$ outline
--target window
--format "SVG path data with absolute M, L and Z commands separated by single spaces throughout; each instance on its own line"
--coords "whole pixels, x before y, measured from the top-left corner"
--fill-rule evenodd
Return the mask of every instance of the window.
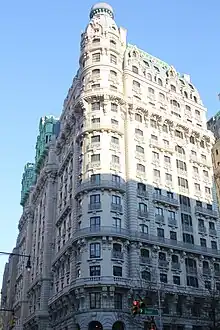
M 168 173 L 165 173 L 165 179 L 166 181 L 171 183 L 172 181 L 172 175 Z
M 171 158 L 168 156 L 164 155 L 164 162 L 167 164 L 171 164 Z
M 195 137 L 194 136 L 190 136 L 190 143 L 195 144 Z
M 137 128 L 135 128 L 135 134 L 141 136 L 143 136 L 143 131 Z M 136 119 L 136 118 L 135 117 L 135 119 Z
M 118 266 L 113 266 L 113 276 L 122 277 L 122 267 Z
M 148 271 L 145 270 L 141 272 L 141 278 L 147 281 L 151 281 L 151 273 Z
M 157 196 L 161 196 L 162 192 L 160 188 L 154 188 L 154 191 Z
M 144 148 L 140 146 L 136 145 L 136 152 L 143 154 L 144 154 Z
M 155 161 L 159 160 L 159 153 L 158 153 L 154 151 L 153 150 L 152 155 L 153 160 L 157 160 Z
M 136 113 L 135 116 L 135 120 L 141 123 L 142 123 L 142 116 L 140 114 Z
M 111 103 L 111 111 L 116 112 L 118 111 L 118 105 L 114 103 Z
M 155 142 L 158 141 L 158 137 L 155 135 L 151 135 L 151 140 Z
M 170 86 L 171 90 L 172 91 L 176 92 L 176 87 L 173 85 Z
M 116 79 L 117 77 L 117 73 L 115 71 L 111 70 L 110 71 L 110 78 L 112 79 Z
M 148 92 L 153 95 L 154 95 L 154 89 L 150 87 L 148 87 Z
M 183 213 L 181 213 L 181 220 L 182 224 L 190 226 L 192 226 L 192 219 L 190 215 Z
M 132 66 L 132 72 L 135 72 L 133 73 L 138 74 L 138 68 L 136 66 Z
M 100 154 L 94 154 L 92 155 L 91 156 L 91 162 L 100 162 Z
M 112 40 L 110 40 L 110 47 L 115 48 L 116 48 L 116 41 Z
M 211 194 L 211 189 L 209 187 L 205 187 L 205 193 L 209 195 Z
M 170 239 L 173 240 L 177 240 L 177 233 L 173 231 L 170 231 Z
M 118 126 L 118 121 L 112 118 L 111 120 L 111 124 L 117 126 Z
M 208 177 L 209 175 L 208 176 L 208 171 L 204 170 L 203 171 L 203 175 L 204 177 Z
M 92 118 L 91 122 L 92 124 L 99 123 L 100 123 L 100 118 Z
M 141 164 L 137 164 L 137 171 L 140 172 L 145 173 L 145 166 Z
M 114 204 L 121 205 L 121 197 L 116 195 L 112 195 L 112 203 Z
M 160 237 L 164 238 L 164 229 L 162 228 L 157 228 L 157 236 Z
M 101 254 L 101 244 L 99 243 L 91 243 L 90 246 L 90 258 L 92 259 L 96 258 L 100 258 Z
M 100 135 L 94 135 L 96 136 L 92 136 L 91 139 L 91 143 L 99 143 L 100 141 Z
M 95 217 L 91 217 L 90 220 L 90 228 L 93 230 L 98 229 L 96 230 L 100 229 L 100 217 L 98 216 L 93 216 Z
M 167 196 L 169 199 L 173 199 L 174 197 L 174 193 L 169 191 L 167 191 Z
M 198 281 L 197 277 L 189 276 L 187 276 L 187 286 L 195 287 L 198 288 Z
M 148 78 L 151 82 L 152 80 L 152 75 L 149 73 L 147 73 L 147 80 Z
M 156 121 L 151 119 L 150 122 L 151 127 L 156 128 L 157 128 L 157 125 Z
M 188 180 L 180 177 L 178 177 L 178 183 L 179 187 L 184 187 L 182 188 L 188 189 Z
M 143 203 L 139 203 L 139 212 L 143 214 L 143 213 L 147 213 L 147 209 L 148 211 L 147 206 L 147 205 Z
M 122 299 L 122 294 L 120 293 L 114 293 L 114 308 L 117 309 L 121 310 L 123 306 Z
M 193 235 L 185 233 L 183 233 L 183 242 L 191 244 L 194 244 L 194 239 Z
M 117 65 L 117 57 L 115 55 L 111 54 L 110 55 L 110 63 L 116 65 Z
M 215 226 L 214 222 L 209 222 L 209 229 L 214 230 L 215 230 Z
M 112 175 L 112 182 L 117 183 L 115 184 L 120 184 L 121 183 L 121 179 L 120 176 L 113 174 Z
M 100 62 L 100 53 L 96 53 L 92 55 L 92 60 L 93 64 L 95 62 Z
M 137 81 L 133 80 L 133 88 L 140 88 L 140 83 Z
M 100 102 L 96 102 L 92 103 L 91 107 L 92 111 L 100 110 Z
M 159 93 L 159 97 L 160 101 L 164 101 L 165 99 L 165 95 L 163 93 Z M 164 125 L 164 126 L 168 127 L 165 125 Z
M 194 183 L 195 191 L 200 192 L 200 184 L 196 183 Z
M 142 183 L 137 183 L 137 187 L 138 193 L 145 193 L 146 191 L 146 185 Z
M 198 117 L 200 117 L 200 111 L 199 110 L 195 110 L 195 115 Z
M 217 250 L 217 242 L 215 241 L 211 241 L 211 247 L 213 250 Z
M 177 130 L 175 130 L 175 136 L 179 138 L 183 139 L 183 133 L 181 131 Z
M 193 166 L 193 170 L 194 174 L 198 174 L 199 172 L 198 167 Z
M 98 203 L 99 205 L 100 201 L 100 194 L 93 194 L 95 195 L 91 195 L 90 198 L 90 204 L 97 204 Z
M 161 273 L 160 274 L 160 282 L 165 283 L 167 283 L 167 274 Z
M 148 234 L 148 226 L 144 224 L 140 224 L 139 227 L 140 225 L 140 231 L 143 233 Z
M 113 218 L 113 226 L 119 229 L 121 229 L 121 219 L 119 218 Z
M 92 89 L 99 89 L 100 88 L 100 84 L 92 84 L 91 88 L 92 86 Z
M 100 309 L 101 307 L 101 293 L 95 292 L 97 293 L 92 293 L 88 294 L 90 295 L 90 309 Z
M 185 162 L 182 161 L 177 159 L 176 162 L 176 166 L 177 168 L 182 170 L 183 171 L 187 171 L 187 167 Z
M 205 143 L 202 139 L 200 142 L 200 146 L 203 148 L 205 148 Z
M 120 160 L 119 156 L 115 155 L 112 155 L 112 163 L 117 164 L 121 163 L 120 162 Z
M 169 141 L 165 139 L 163 139 L 164 146 L 167 147 L 169 146 Z
M 98 38 L 94 38 L 92 42 L 94 44 L 99 44 L 100 43 L 100 39 Z
M 177 145 L 175 148 L 176 152 L 180 154 L 185 155 L 185 151 L 182 147 Z
M 90 266 L 90 276 L 100 276 L 101 274 L 101 269 L 99 265 L 97 266 Z
M 156 207 L 155 210 L 155 215 L 158 215 L 163 216 L 163 209 L 159 207 Z
M 200 239 L 200 245 L 203 247 L 207 247 L 206 240 L 207 239 L 201 238 Z
M 111 136 L 111 143 L 116 144 L 118 145 L 119 143 L 119 138 L 115 137 L 116 136 Z
M 173 211 L 168 210 L 168 218 L 174 220 L 175 220 L 176 216 L 175 212 Z
M 161 79 L 159 78 L 158 77 L 158 82 L 159 86 L 162 86 L 163 84 Z
M 96 77 L 100 77 L 100 69 L 95 69 L 93 70 L 92 71 L 92 77 L 95 78 Z
M 175 276 L 177 275 L 173 276 L 173 284 L 178 285 L 180 285 L 180 276 Z
M 154 169 L 153 172 L 155 178 L 160 178 L 160 171 L 156 169 Z
M 180 108 L 180 104 L 175 100 L 171 100 L 170 102 L 174 107 L 179 108 Z

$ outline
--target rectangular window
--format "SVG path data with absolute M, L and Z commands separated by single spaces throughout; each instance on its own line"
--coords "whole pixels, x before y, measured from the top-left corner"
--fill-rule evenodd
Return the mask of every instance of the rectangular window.
M 110 55 L 110 63 L 116 65 L 117 65 L 117 57 L 115 55 L 111 54 Z
M 162 228 L 157 228 L 157 236 L 160 237 L 164 238 L 164 229 Z
M 207 239 L 201 238 L 200 239 L 200 245 L 203 247 L 207 247 L 206 240 Z
M 111 111 L 116 112 L 118 111 L 118 105 L 115 103 L 111 103 Z
M 178 276 L 173 276 L 173 284 L 178 285 L 180 285 L 180 277 Z
M 182 224 L 189 225 L 187 226 L 192 226 L 192 219 L 190 215 L 183 213 L 181 213 L 181 220 Z
M 159 207 L 156 207 L 155 210 L 155 215 L 158 215 L 163 216 L 163 209 Z
M 91 162 L 100 162 L 100 154 L 94 154 L 92 155 L 91 156 Z
M 90 295 L 90 309 L 100 309 L 101 307 L 101 293 L 99 293 L 95 292 L 97 293 L 92 293 L 88 294 Z
M 137 128 L 135 128 L 135 133 L 136 135 L 143 136 L 143 131 Z
M 211 194 L 211 189 L 209 187 L 205 187 L 205 193 L 209 195 Z
M 100 221 L 100 216 L 93 216 L 95 217 L 91 217 L 90 220 L 90 228 L 94 230 L 96 229 L 100 229 L 100 223 L 101 219 Z
M 153 160 L 159 160 L 159 153 L 155 152 L 154 150 L 152 153 L 152 156 Z
M 115 155 L 112 155 L 112 163 L 117 164 L 121 163 L 120 162 L 120 160 L 119 156 Z
M 157 125 L 156 121 L 151 119 L 150 122 L 151 127 L 156 128 L 157 128 Z
M 183 133 L 181 131 L 177 130 L 175 132 L 175 136 L 179 138 L 183 139 Z
M 95 62 L 100 62 L 100 53 L 95 53 L 93 54 L 92 55 L 92 60 L 93 64 Z
M 101 180 L 100 174 L 92 174 L 90 177 L 90 182 L 95 184 L 99 184 L 100 182 L 100 178 Z
M 198 174 L 199 172 L 198 167 L 193 166 L 193 170 L 194 174 Z
M 99 143 L 100 141 L 100 135 L 94 135 L 96 136 L 92 136 L 91 139 L 91 143 Z
M 173 231 L 170 231 L 170 239 L 173 240 L 177 240 L 177 233 Z
M 115 184 L 120 184 L 121 182 L 121 177 L 117 175 L 113 174 L 112 175 L 112 182 L 117 183 Z
M 160 282 L 165 283 L 167 283 L 167 274 L 160 273 Z
M 168 147 L 169 145 L 169 141 L 165 139 L 163 139 L 163 141 L 164 145 Z
M 156 141 L 154 142 L 158 141 L 158 137 L 155 135 L 151 135 L 151 140 Z
M 101 244 L 99 243 L 91 243 L 90 246 L 90 258 L 92 259 L 96 258 L 100 258 L 101 256 Z
M 121 205 L 121 197 L 116 195 L 112 195 L 112 203 L 114 204 Z
M 121 229 L 121 219 L 119 218 L 113 218 L 113 226 L 119 229 Z
M 172 182 L 172 175 L 168 173 L 165 173 L 165 177 L 166 181 Z
M 180 177 L 178 177 L 178 184 L 179 186 L 184 188 L 187 189 L 188 189 L 188 180 Z
M 111 124 L 117 126 L 118 126 L 118 121 L 112 118 L 111 120 Z
M 94 124 L 100 123 L 100 118 L 92 118 L 91 123 Z
M 200 184 L 196 183 L 194 183 L 195 190 L 198 192 L 200 191 Z
M 95 195 L 91 195 L 90 198 L 90 204 L 93 204 L 100 203 L 100 194 L 93 194 Z
M 113 266 L 113 276 L 120 277 L 122 277 L 122 267 L 118 266 Z
M 204 170 L 203 171 L 203 175 L 204 177 L 208 177 L 209 175 L 208 176 L 208 171 Z
M 122 294 L 120 293 L 115 293 L 114 296 L 114 308 L 120 310 L 123 308 L 122 298 Z
M 101 268 L 98 264 L 98 266 L 90 266 L 90 276 L 93 276 L 91 277 L 96 276 L 100 276 L 101 274 Z
M 141 123 L 142 123 L 142 116 L 140 114 L 136 113 L 135 116 L 135 120 Z
M 187 234 L 188 233 L 183 233 L 183 242 L 191 244 L 194 244 L 194 239 L 193 235 Z
M 171 164 L 171 158 L 168 156 L 164 156 L 164 162 L 167 164 Z
M 187 276 L 187 286 L 195 287 L 198 288 L 198 281 L 197 277 L 189 276 Z
M 153 170 L 154 177 L 159 178 L 160 178 L 160 171 L 156 169 Z
M 100 102 L 96 102 L 92 103 L 91 107 L 93 112 L 94 111 L 100 110 Z
M 144 154 L 144 148 L 140 146 L 136 145 L 136 152 L 143 154 Z
M 213 250 L 217 250 L 217 242 L 215 241 L 211 241 L 211 247 Z
M 137 171 L 144 173 L 145 171 L 145 166 L 141 164 L 137 164 Z
M 186 163 L 182 161 L 177 159 L 176 162 L 176 164 L 177 168 L 178 168 L 184 171 L 187 171 L 187 168 Z
M 168 218 L 174 220 L 175 220 L 176 215 L 174 211 L 172 211 L 168 210 Z

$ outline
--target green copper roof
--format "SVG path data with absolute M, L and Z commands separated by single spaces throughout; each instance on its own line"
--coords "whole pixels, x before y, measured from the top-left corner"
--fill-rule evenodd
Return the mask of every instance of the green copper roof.
M 52 136 L 55 134 L 55 127 L 58 121 L 58 119 L 53 116 L 44 116 L 46 117 L 41 117 L 39 125 L 39 134 L 37 138 L 36 149 L 35 163 L 36 165 L 36 173 L 38 173 L 40 169 L 46 154 L 48 150 L 48 146 Z
M 31 186 L 35 183 L 35 164 L 31 163 L 27 163 L 24 168 L 22 179 L 21 199 L 20 203 L 23 207 L 29 195 L 30 190 Z

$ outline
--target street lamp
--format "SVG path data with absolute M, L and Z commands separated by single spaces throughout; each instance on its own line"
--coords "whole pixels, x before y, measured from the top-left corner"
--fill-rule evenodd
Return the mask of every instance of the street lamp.
M 21 254 L 17 253 L 1 252 L 0 250 L 0 255 L 3 255 L 16 256 L 28 258 L 27 260 L 26 267 L 27 271 L 30 272 L 31 270 L 31 256 L 29 255 Z

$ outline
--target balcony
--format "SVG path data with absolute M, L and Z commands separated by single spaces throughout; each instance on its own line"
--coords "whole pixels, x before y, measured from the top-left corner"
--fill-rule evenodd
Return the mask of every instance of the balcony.
M 109 123 L 95 123 L 87 122 L 83 125 L 82 129 L 77 133 L 81 135 L 82 134 L 88 132 L 105 130 L 107 131 L 108 130 L 118 132 L 121 134 L 123 134 L 124 128 L 122 124 L 116 122 L 116 123 L 109 122 L 111 123 L 107 124 Z M 94 93 L 93 91 L 92 94 Z
M 109 180 L 98 180 L 96 181 L 89 181 L 81 183 L 76 189 L 76 194 L 78 194 L 84 191 L 90 191 L 96 189 L 105 189 L 116 190 L 123 193 L 126 189 L 126 186 L 124 182 L 117 182 Z
M 147 218 L 148 216 L 148 211 L 142 210 L 138 210 L 138 217 Z
M 166 196 L 161 194 L 162 195 L 155 193 L 153 196 L 153 201 L 157 201 L 165 204 L 178 207 L 179 205 L 179 201 L 177 199 Z
M 92 203 L 88 205 L 88 207 L 90 211 L 93 210 L 100 210 L 102 206 L 101 207 L 101 203 Z
M 101 162 L 99 161 L 95 162 L 91 162 L 86 165 L 86 171 L 88 171 L 102 167 L 101 166 Z
M 124 256 L 123 252 L 119 251 L 117 251 L 113 250 L 112 253 L 112 259 L 120 260 L 124 260 Z
M 207 231 L 205 226 L 198 226 L 198 233 L 206 234 Z
M 118 163 L 111 162 L 110 165 L 110 169 L 112 170 L 116 170 L 114 171 L 120 172 L 121 167 L 122 166 Z
M 183 204 L 181 204 L 180 207 L 180 209 L 182 212 L 191 213 L 191 207 Z
M 122 205 L 113 203 L 111 203 L 111 211 L 116 212 L 122 213 Z
M 141 189 L 137 189 L 137 195 L 148 199 L 149 198 L 149 194 L 148 191 L 145 191 Z
M 217 230 L 215 229 L 209 229 L 209 235 L 212 236 L 217 236 Z
M 71 284 L 73 287 L 76 286 L 84 286 L 84 285 L 88 286 L 92 286 L 92 288 L 95 284 L 99 284 L 102 283 L 105 285 L 112 285 L 114 286 L 115 284 L 123 286 L 127 286 L 130 285 L 130 279 L 124 277 L 106 276 L 92 276 L 94 277 L 79 278 L 75 280 L 72 281 Z
M 152 259 L 148 257 L 142 256 L 140 256 L 140 260 L 139 258 L 141 264 L 150 265 L 151 265 L 151 263 Z
M 180 270 L 181 266 L 180 268 L 180 263 L 178 262 L 172 262 L 171 265 L 171 270 Z
M 159 258 L 158 262 L 158 266 L 162 268 L 168 268 L 169 266 L 169 262 L 166 260 L 160 260 Z
M 200 206 L 195 206 L 195 213 L 204 215 L 205 216 L 215 218 L 217 219 L 218 217 L 218 212 L 214 210 L 208 209 L 204 207 Z
M 155 214 L 155 222 L 161 224 L 165 224 L 165 220 L 163 215 L 157 214 Z
M 196 275 L 197 273 L 197 268 L 193 267 L 186 266 L 186 270 L 187 274 L 192 275 Z
M 168 217 L 168 225 L 174 227 L 178 227 L 177 222 L 177 220 L 170 217 Z
M 193 233 L 193 227 L 190 225 L 186 224 L 182 224 L 182 229 L 184 232 L 188 232 Z

